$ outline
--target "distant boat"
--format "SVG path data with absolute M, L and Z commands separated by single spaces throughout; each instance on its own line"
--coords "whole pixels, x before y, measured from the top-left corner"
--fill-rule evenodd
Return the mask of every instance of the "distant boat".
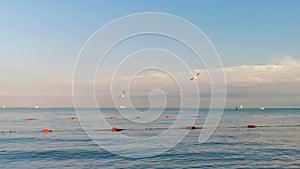
M 123 98 L 126 97 L 125 90 L 123 90 L 121 96 L 119 96 Z
M 4 109 L 7 107 L 4 105 L 1 107 Z
M 240 105 L 240 109 L 243 109 L 243 105 Z
M 261 110 L 262 110 L 266 109 L 263 107 L 258 108 Z
M 124 106 L 119 106 L 119 108 L 123 109 L 127 107 Z

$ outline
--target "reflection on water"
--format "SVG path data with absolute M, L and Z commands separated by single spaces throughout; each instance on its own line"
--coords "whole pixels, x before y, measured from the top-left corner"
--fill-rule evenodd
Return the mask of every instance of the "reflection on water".
M 160 168 L 217 167 L 236 168 L 240 167 L 245 168 L 249 167 L 254 168 L 271 168 L 275 167 L 284 168 L 300 168 L 300 138 L 299 134 L 300 124 L 300 116 L 299 109 L 287 109 L 243 110 L 239 111 L 231 110 L 225 110 L 224 117 L 211 139 L 207 142 L 202 144 L 198 143 L 199 134 L 201 130 L 192 130 L 184 140 L 175 147 L 168 151 L 158 156 L 141 159 L 134 159 L 119 157 L 104 150 L 93 143 L 80 127 L 78 120 L 71 119 L 75 114 L 73 109 L 0 109 L 0 158 L 1 168 L 60 168 L 64 167 L 75 168 L 126 168 L 130 167 L 141 168 Z M 119 114 L 113 109 L 104 109 L 104 115 L 110 124 L 120 128 L 127 128 L 121 133 L 133 137 L 149 137 L 161 133 L 172 124 L 175 119 L 178 112 L 177 110 L 167 110 L 157 119 L 151 124 L 145 124 L 131 123 Z M 195 126 L 202 126 L 208 110 L 200 110 Z M 187 117 L 193 118 L 197 112 L 196 110 L 186 110 Z M 39 132 L 44 128 L 48 128 L 55 131 L 51 133 L 45 133 Z M 259 127 L 255 128 L 247 128 L 248 123 L 254 123 Z M 147 114 L 140 114 L 140 118 L 147 118 Z M 130 119 L 135 117 L 130 117 L 130 110 L 125 110 Z M 134 149 L 134 145 L 125 145 L 125 147 Z M 116 120 L 109 120 L 112 115 L 116 116 Z M 185 130 L 186 126 L 181 126 L 183 127 L 175 130 Z M 96 110 L 90 109 L 86 112 L 92 112 Z M 166 114 L 173 118 L 165 118 Z M 31 117 L 36 120 L 26 120 Z

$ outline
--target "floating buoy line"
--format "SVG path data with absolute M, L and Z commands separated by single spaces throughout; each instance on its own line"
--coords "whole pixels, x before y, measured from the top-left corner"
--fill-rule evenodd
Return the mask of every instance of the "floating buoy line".
M 159 130 L 178 129 L 187 129 L 191 130 L 198 129 L 203 129 L 203 127 L 197 126 L 192 126 L 191 124 L 191 126 L 175 128 L 161 127 L 153 127 L 136 129 L 134 128 L 122 128 L 114 127 L 110 129 L 106 129 L 92 130 L 95 131 L 108 131 L 119 132 L 125 130 L 130 130 L 128 131 L 137 130 Z M 221 129 L 228 128 L 258 128 L 277 127 L 300 127 L 300 124 L 284 125 L 286 124 L 276 125 L 270 125 L 272 126 L 263 125 L 249 124 L 245 126 L 225 126 L 227 127 L 222 126 L 216 127 L 219 128 L 223 128 Z M 43 129 L 37 132 L 49 133 L 54 132 L 72 132 L 69 130 L 54 130 L 47 128 L 45 128 Z M 10 130 L 2 130 L 0 133 L 4 134 L 5 133 L 13 133 L 20 132 L 22 131 Z M 81 132 L 84 130 L 80 130 Z
M 125 130 L 158 130 L 177 129 L 187 129 L 191 130 L 198 129 L 203 129 L 203 127 L 199 127 L 191 125 L 190 126 L 178 128 L 159 127 L 148 128 L 140 129 L 129 129 L 114 127 L 110 129 L 98 130 L 95 131 L 107 131 L 111 130 L 113 132 L 119 132 Z M 236 126 L 216 127 L 219 128 L 252 128 L 271 127 L 296 127 L 300 126 L 300 124 L 298 125 L 290 125 L 286 124 L 267 126 L 261 125 L 257 125 L 253 123 L 251 123 L 245 126 Z M 48 128 L 42 128 L 44 129 L 40 130 L 41 132 L 46 133 L 54 132 L 54 131 Z M 2 130 L 1 133 L 14 133 L 18 131 L 12 130 Z M 30 117 L 25 120 L 31 121 L 36 120 L 38 120 L 33 117 Z M 72 121 L 76 121 L 77 119 L 77 117 L 76 116 L 72 116 L 71 119 Z M 112 120 L 115 120 L 116 118 L 117 117 L 113 115 L 109 118 Z M 172 116 L 168 115 L 167 115 L 163 117 L 167 119 L 172 118 Z M 247 118 L 247 116 L 246 114 L 242 114 L 241 117 L 243 118 Z M 192 117 L 196 118 L 200 118 L 201 117 L 197 114 Z M 266 118 L 269 118 L 270 116 L 271 115 L 267 114 L 263 116 Z M 283 116 L 286 118 L 290 117 L 289 116 L 287 113 Z M 225 118 L 224 114 L 221 114 L 221 118 Z M 141 118 L 140 116 L 136 116 L 136 118 Z M 55 131 L 58 132 L 65 132 L 63 131 Z M 252 115 L 252 117 L 257 117 L 254 115 Z

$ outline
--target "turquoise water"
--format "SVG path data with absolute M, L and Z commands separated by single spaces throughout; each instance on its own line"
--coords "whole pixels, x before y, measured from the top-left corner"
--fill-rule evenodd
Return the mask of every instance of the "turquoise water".
M 224 115 L 217 129 L 211 138 L 205 143 L 199 145 L 198 140 L 201 129 L 191 130 L 185 139 L 173 148 L 166 152 L 157 156 L 146 158 L 136 159 L 121 157 L 104 150 L 94 143 L 85 133 L 80 126 L 79 121 L 72 121 L 71 117 L 75 115 L 74 109 L 0 109 L 0 168 L 90 168 L 210 168 L 300 168 L 300 137 L 299 133 L 300 125 L 300 109 L 267 109 L 263 110 L 251 109 L 246 109 L 237 111 L 233 110 L 225 110 Z M 167 129 L 175 120 L 178 110 L 174 109 L 165 110 L 162 116 L 156 120 L 151 124 L 132 124 L 117 113 L 116 109 L 104 109 L 102 112 L 109 123 L 113 126 L 128 129 L 121 132 L 122 134 L 134 137 L 149 137 L 160 133 Z M 209 110 L 199 110 L 200 117 L 196 122 L 195 127 L 201 127 Z M 193 119 L 198 110 L 186 110 L 186 114 Z M 55 132 L 49 133 L 41 133 L 42 128 L 50 128 Z M 254 129 L 246 127 L 250 123 L 255 123 L 258 127 Z M 185 125 L 178 129 L 179 130 L 187 130 Z M 90 113 L 96 111 L 92 109 L 85 110 Z M 141 119 L 147 116 L 146 114 L 140 114 Z M 109 119 L 112 115 L 116 116 L 115 120 Z M 37 119 L 35 120 L 25 120 L 30 117 Z M 166 119 L 164 115 L 170 115 L 171 118 Z M 131 110 L 124 110 L 129 114 Z M 241 116 L 246 114 L 246 118 Z M 268 113 L 269 117 L 265 117 Z

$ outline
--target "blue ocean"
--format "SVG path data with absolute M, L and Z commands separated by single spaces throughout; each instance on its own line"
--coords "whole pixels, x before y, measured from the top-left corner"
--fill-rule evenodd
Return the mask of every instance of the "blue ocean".
M 70 108 L 54 109 L 7 108 L 5 109 L 0 109 L 0 168 L 111 168 L 300 168 L 300 137 L 299 133 L 300 125 L 300 109 L 267 109 L 263 110 L 255 109 L 242 109 L 237 111 L 233 109 L 228 109 L 224 110 L 224 115 L 214 133 L 206 143 L 198 143 L 200 131 L 209 110 L 202 109 L 200 110 L 186 110 L 186 115 L 195 119 L 195 113 L 199 115 L 194 126 L 199 127 L 191 131 L 184 126 L 176 130 L 188 130 L 190 131 L 184 139 L 174 147 L 167 151 L 156 156 L 144 158 L 130 158 L 116 155 L 98 146 L 85 132 L 82 128 L 78 119 L 70 119 L 76 115 L 75 110 Z M 151 124 L 137 125 L 132 124 L 118 113 L 116 109 L 102 109 L 103 115 L 111 126 L 126 129 L 119 132 L 132 137 L 145 137 L 154 135 L 160 133 L 169 128 L 176 118 L 178 113 L 178 109 L 166 109 L 160 117 Z M 46 133 L 41 131 L 45 128 L 51 129 L 53 132 Z M 94 109 L 85 109 L 88 113 L 98 112 Z M 255 124 L 257 128 L 247 128 L 248 124 Z M 130 115 L 130 108 L 125 110 Z M 141 114 L 139 118 L 142 119 L 145 114 Z M 110 119 L 113 115 L 115 119 Z M 157 149 L 161 148 L 158 144 Z M 169 142 L 166 138 L 165 142 Z M 134 147 L 127 147 L 134 149 Z

